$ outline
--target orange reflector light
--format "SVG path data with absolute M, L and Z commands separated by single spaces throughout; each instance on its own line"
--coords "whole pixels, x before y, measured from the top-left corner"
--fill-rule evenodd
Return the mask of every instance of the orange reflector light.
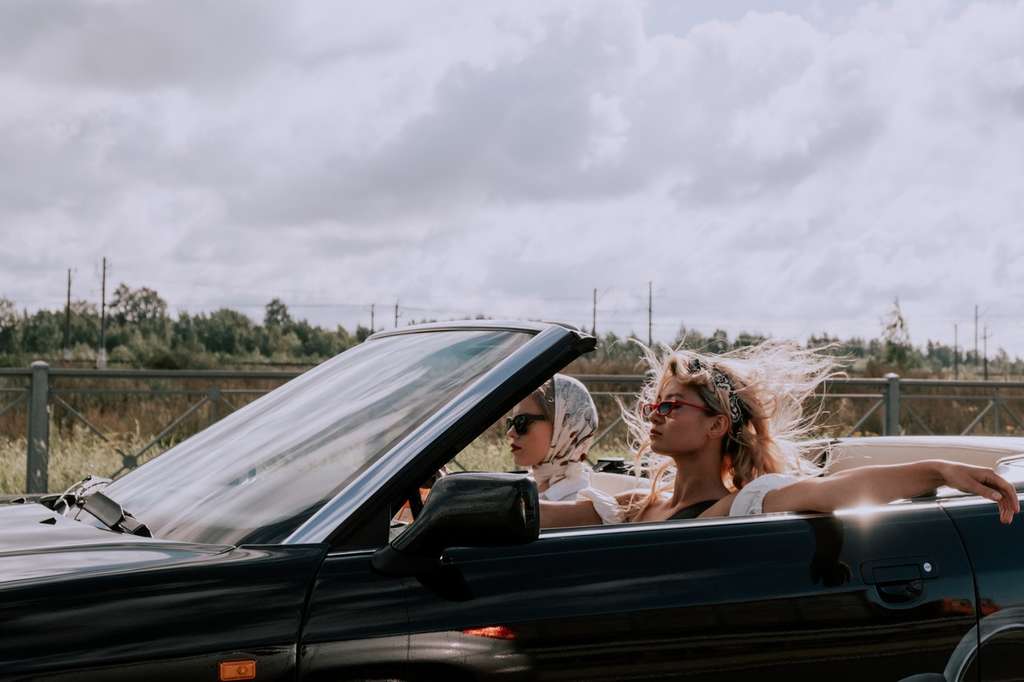
M 475 628 L 464 629 L 463 633 L 467 635 L 507 640 L 513 640 L 516 638 L 514 632 L 506 626 L 498 625 L 496 626 L 490 626 Z
M 235 660 L 233 661 L 224 661 L 219 664 L 219 679 L 224 682 L 243 680 L 253 680 L 256 676 L 256 660 Z

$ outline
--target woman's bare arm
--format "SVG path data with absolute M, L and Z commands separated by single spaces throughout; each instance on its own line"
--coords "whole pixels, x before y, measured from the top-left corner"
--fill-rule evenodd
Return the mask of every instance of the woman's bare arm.
M 540 527 L 547 528 L 569 527 L 591 525 L 601 525 L 602 521 L 590 500 L 583 499 L 572 501 L 554 501 L 540 500 Z
M 1014 513 L 1021 511 L 1015 488 L 990 468 L 939 460 L 924 460 L 908 464 L 870 466 L 853 469 L 822 477 L 806 479 L 769 492 L 764 497 L 763 508 L 764 512 L 791 511 L 817 511 L 826 512 L 863 505 L 875 505 L 927 494 L 939 486 L 946 485 L 996 501 L 999 505 L 1000 519 L 1003 523 L 1010 523 Z
M 540 527 L 545 528 L 552 528 L 597 525 L 601 525 L 603 521 L 595 509 L 592 501 L 588 499 L 580 499 L 573 501 L 540 501 Z M 646 494 L 646 492 L 629 491 L 615 495 L 615 500 L 620 507 L 627 509 L 632 506 L 637 496 Z

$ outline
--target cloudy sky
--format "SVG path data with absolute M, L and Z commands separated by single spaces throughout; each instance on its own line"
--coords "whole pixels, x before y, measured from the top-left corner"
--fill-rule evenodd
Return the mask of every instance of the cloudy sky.
M 598 330 L 646 332 L 648 281 L 654 284 L 654 337 L 669 339 L 682 323 L 709 332 L 718 327 L 804 339 L 813 330 L 874 337 L 894 296 L 903 304 L 913 342 L 952 341 L 954 321 L 973 344 L 973 306 L 979 305 L 995 346 L 1024 355 L 1024 2 L 655 2 L 199 2 L 49 2 L 6 0 L 0 10 L 0 292 L 27 309 L 62 305 L 67 267 L 74 269 L 74 297 L 98 300 L 100 259 L 111 260 L 111 282 L 156 288 L 176 311 L 236 307 L 260 319 L 262 305 L 276 295 L 297 315 L 322 324 L 369 324 L 369 303 L 376 303 L 377 327 L 391 326 L 397 299 L 402 322 L 478 313 L 560 319 L 590 326 L 592 289 L 599 289 Z

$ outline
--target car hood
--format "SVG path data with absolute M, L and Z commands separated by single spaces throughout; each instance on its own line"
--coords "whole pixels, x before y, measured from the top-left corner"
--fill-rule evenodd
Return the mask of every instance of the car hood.
M 175 564 L 200 560 L 229 551 L 232 547 L 223 545 L 200 545 L 167 541 L 113 532 L 58 515 L 39 503 L 0 505 L 0 587 L 44 579 L 48 581 L 64 576 L 68 577 L 105 572 L 132 570 L 155 564 Z

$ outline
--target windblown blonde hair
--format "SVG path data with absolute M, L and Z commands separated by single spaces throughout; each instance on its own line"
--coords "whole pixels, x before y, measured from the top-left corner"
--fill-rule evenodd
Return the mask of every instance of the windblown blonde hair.
M 674 378 L 695 389 L 711 410 L 726 417 L 730 425 L 722 445 L 722 481 L 729 490 L 738 490 L 758 476 L 769 473 L 810 474 L 814 467 L 802 454 L 807 446 L 803 442 L 814 429 L 822 411 L 821 401 L 806 415 L 803 407 L 822 381 L 837 374 L 835 360 L 819 351 L 802 349 L 793 342 L 769 341 L 720 355 L 660 346 L 654 349 L 641 345 L 648 368 L 647 377 L 634 406 L 621 409 L 630 434 L 629 446 L 634 453 L 634 473 L 647 472 L 652 481 L 649 495 L 635 500 L 626 510 L 627 518 L 636 519 L 663 490 L 672 486 L 675 473 L 672 460 L 650 450 L 649 423 L 642 415 L 643 405 L 655 402 L 669 381 Z M 729 417 L 729 389 L 715 384 L 712 374 L 717 369 L 729 379 L 739 400 L 744 418 L 738 428 Z

